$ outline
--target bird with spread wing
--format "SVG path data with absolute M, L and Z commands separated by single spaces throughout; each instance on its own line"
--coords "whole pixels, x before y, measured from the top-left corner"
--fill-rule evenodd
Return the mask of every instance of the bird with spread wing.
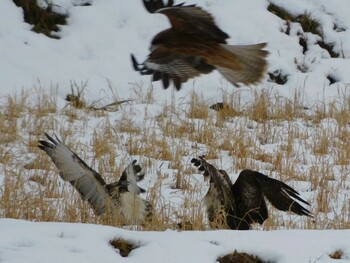
M 242 170 L 234 184 L 232 183 L 226 171 L 218 169 L 206 161 L 202 156 L 198 158 L 193 158 L 191 161 L 203 174 L 205 178 L 209 178 L 209 189 L 204 199 L 208 215 L 209 221 L 213 227 L 223 227 L 231 229 L 244 230 L 250 229 L 250 225 L 254 223 L 262 224 L 268 217 L 268 212 L 265 198 L 276 208 L 282 211 L 290 211 L 298 215 L 313 217 L 311 212 L 302 206 L 299 202 L 310 205 L 308 202 L 302 199 L 297 191 L 280 181 L 253 170 Z
M 195 5 L 185 5 L 182 3 L 175 5 L 173 0 L 168 0 L 166 6 L 162 0 L 143 0 L 144 5 L 149 13 L 158 13 L 166 15 L 170 21 L 171 27 L 157 34 L 151 42 L 151 52 L 146 60 L 142 64 L 138 63 L 135 57 L 131 55 L 132 62 L 134 69 L 144 75 L 152 75 L 152 81 L 156 81 L 161 80 L 165 89 L 167 89 L 172 81 L 176 89 L 180 90 L 182 83 L 201 74 L 207 74 L 216 69 L 231 83 L 235 86 L 255 84 L 259 83 L 263 77 L 267 66 L 266 58 L 269 53 L 264 49 L 267 43 L 262 43 L 251 45 L 229 45 L 226 40 L 230 36 L 221 30 L 215 23 L 213 16 L 202 8 Z
M 153 206 L 149 202 L 141 198 L 139 194 L 146 191 L 136 184 L 145 177 L 141 166 L 137 164 L 135 159 L 123 172 L 119 180 L 113 183 L 107 184 L 101 175 L 87 165 L 83 160 L 56 137 L 55 139 L 45 133 L 48 141 L 40 140 L 38 147 L 42 150 L 47 153 L 59 171 L 59 175 L 64 181 L 68 181 L 80 194 L 83 200 L 88 201 L 96 215 L 101 215 L 110 210 L 114 215 L 122 219 L 124 224 L 138 224 L 150 219 L 152 215 Z

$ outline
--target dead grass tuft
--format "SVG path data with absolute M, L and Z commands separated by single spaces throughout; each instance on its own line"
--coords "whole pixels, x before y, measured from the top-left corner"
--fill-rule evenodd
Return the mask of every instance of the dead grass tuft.
M 335 259 L 343 259 L 344 257 L 344 252 L 341 250 L 339 249 L 335 251 L 329 255 L 330 258 Z
M 136 103 L 139 104 L 151 104 L 155 103 L 154 93 L 153 91 L 153 87 L 151 86 L 145 90 L 142 84 L 132 83 L 131 85 L 133 93 L 132 97 L 135 97 L 136 99 Z
M 189 110 L 188 111 L 186 115 L 188 118 L 195 119 L 207 119 L 209 115 L 209 106 L 207 105 L 203 96 L 203 94 L 200 95 L 194 92 L 192 92 L 190 96 Z
M 44 2 L 48 5 L 45 7 L 40 7 L 36 0 L 12 0 L 15 4 L 23 9 L 24 19 L 29 24 L 33 25 L 33 31 L 38 33 L 42 33 L 49 37 L 53 38 L 57 38 L 59 37 L 51 32 L 59 32 L 59 25 L 66 25 L 66 20 L 68 16 L 67 14 L 63 14 L 62 9 L 61 12 L 53 11 L 59 7 L 48 2 Z
M 126 240 L 121 238 L 117 238 L 110 241 L 109 244 L 116 249 L 119 250 L 119 254 L 123 257 L 128 257 L 128 256 L 134 249 L 138 248 L 138 246 L 129 241 Z
M 236 250 L 232 253 L 218 258 L 217 261 L 221 263 L 269 263 L 265 261 L 254 255 L 248 254 L 243 252 L 239 252 Z

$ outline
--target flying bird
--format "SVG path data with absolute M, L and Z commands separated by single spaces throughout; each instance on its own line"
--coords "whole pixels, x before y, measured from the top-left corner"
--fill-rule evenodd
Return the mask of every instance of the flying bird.
M 199 158 L 193 158 L 191 161 L 203 174 L 206 179 L 209 179 L 210 186 L 204 200 L 206 207 L 209 221 L 213 227 L 223 227 L 231 229 L 244 230 L 249 230 L 251 224 L 256 223 L 262 224 L 268 217 L 268 213 L 265 198 L 276 208 L 282 211 L 290 211 L 298 215 L 312 217 L 312 213 L 302 206 L 299 202 L 310 205 L 308 202 L 302 199 L 297 191 L 280 181 L 253 170 L 242 170 L 234 184 L 232 183 L 226 171 L 218 169 L 207 162 L 201 155 Z
M 55 139 L 45 133 L 48 141 L 40 140 L 38 147 L 42 150 L 47 153 L 59 171 L 59 175 L 64 181 L 68 181 L 80 194 L 83 200 L 88 201 L 97 216 L 101 215 L 108 211 L 122 219 L 125 224 L 138 224 L 151 219 L 153 207 L 151 203 L 141 198 L 139 194 L 146 191 L 137 185 L 137 182 L 144 178 L 144 173 L 141 166 L 137 164 L 135 159 L 123 172 L 119 180 L 113 183 L 107 184 L 100 174 L 87 165 L 83 160 L 56 137 Z
M 140 72 L 141 75 L 152 75 L 152 81 L 162 80 L 164 89 L 168 89 L 171 81 L 177 90 L 181 90 L 181 84 L 201 74 L 207 74 L 216 69 L 230 82 L 235 86 L 255 84 L 261 81 L 267 67 L 266 59 L 268 52 L 264 49 L 267 43 L 262 43 L 251 45 L 231 45 L 227 44 L 228 34 L 224 32 L 216 25 L 213 17 L 210 13 L 195 5 L 185 5 L 182 3 L 175 5 L 173 0 L 168 0 L 166 6 L 162 0 L 143 0 L 144 5 L 148 12 L 153 13 L 158 13 L 166 15 L 170 21 L 171 27 L 157 34 L 151 42 L 150 53 L 147 59 L 142 63 L 138 63 L 135 57 L 131 55 L 132 64 L 135 70 Z

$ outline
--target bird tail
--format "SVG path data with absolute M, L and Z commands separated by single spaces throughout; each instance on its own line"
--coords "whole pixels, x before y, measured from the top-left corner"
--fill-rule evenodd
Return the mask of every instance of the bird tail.
M 267 67 L 267 63 L 266 58 L 269 51 L 263 50 L 267 43 L 258 43 L 260 44 L 248 45 L 231 45 L 221 44 L 221 52 L 220 52 L 223 56 L 220 60 L 215 63 L 215 66 L 222 75 L 235 86 L 238 87 L 242 84 L 247 85 L 251 84 L 255 84 L 261 81 L 265 72 Z

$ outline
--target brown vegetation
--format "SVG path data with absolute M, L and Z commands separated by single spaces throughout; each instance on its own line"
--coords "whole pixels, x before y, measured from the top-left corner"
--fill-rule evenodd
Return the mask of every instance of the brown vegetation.
M 130 253 L 133 250 L 137 248 L 138 247 L 134 244 L 124 239 L 120 238 L 117 238 L 110 241 L 110 245 L 115 248 L 118 249 L 119 253 L 122 257 L 127 257 Z
M 269 263 L 260 259 L 259 257 L 245 253 L 235 251 L 233 253 L 226 255 L 222 257 L 218 258 L 218 262 L 223 263 Z
M 43 133 L 56 134 L 83 159 L 106 178 L 107 182 L 116 181 L 132 155 L 140 156 L 140 162 L 146 170 L 145 187 L 149 190 L 144 197 L 151 201 L 157 209 L 151 224 L 141 228 L 150 230 L 179 229 L 179 224 L 184 229 L 206 229 L 208 225 L 201 200 L 207 188 L 202 176 L 198 176 L 188 160 L 204 153 L 208 159 L 214 159 L 217 167 L 226 169 L 233 179 L 240 169 L 255 169 L 285 182 L 298 190 L 312 205 L 311 210 L 315 215 L 315 220 L 286 215 L 271 209 L 271 217 L 264 224 L 264 229 L 292 228 L 312 229 L 341 228 L 350 228 L 348 217 L 350 210 L 348 199 L 348 173 L 350 150 L 349 136 L 350 110 L 350 97 L 342 93 L 332 101 L 319 103 L 307 110 L 301 103 L 301 98 L 297 92 L 292 100 L 281 97 L 274 91 L 253 91 L 250 102 L 244 102 L 239 93 L 223 94 L 223 101 L 235 109 L 236 114 L 215 111 L 209 108 L 213 103 L 204 100 L 202 95 L 193 93 L 189 102 L 178 105 L 174 102 L 169 105 L 158 105 L 152 96 L 152 90 L 144 90 L 135 85 L 133 101 L 122 106 L 118 112 L 109 113 L 69 107 L 60 110 L 57 106 L 57 88 L 47 90 L 39 88 L 6 97 L 0 111 L 0 173 L 2 180 L 0 191 L 0 216 L 42 221 L 86 222 L 119 225 L 116 221 L 106 217 L 96 217 L 90 208 L 71 187 L 60 179 L 55 168 L 49 160 L 37 147 L 38 140 L 43 138 Z M 147 107 L 159 107 L 159 114 L 149 114 Z M 135 105 L 145 102 L 143 110 Z M 36 94 L 28 100 L 28 93 Z

